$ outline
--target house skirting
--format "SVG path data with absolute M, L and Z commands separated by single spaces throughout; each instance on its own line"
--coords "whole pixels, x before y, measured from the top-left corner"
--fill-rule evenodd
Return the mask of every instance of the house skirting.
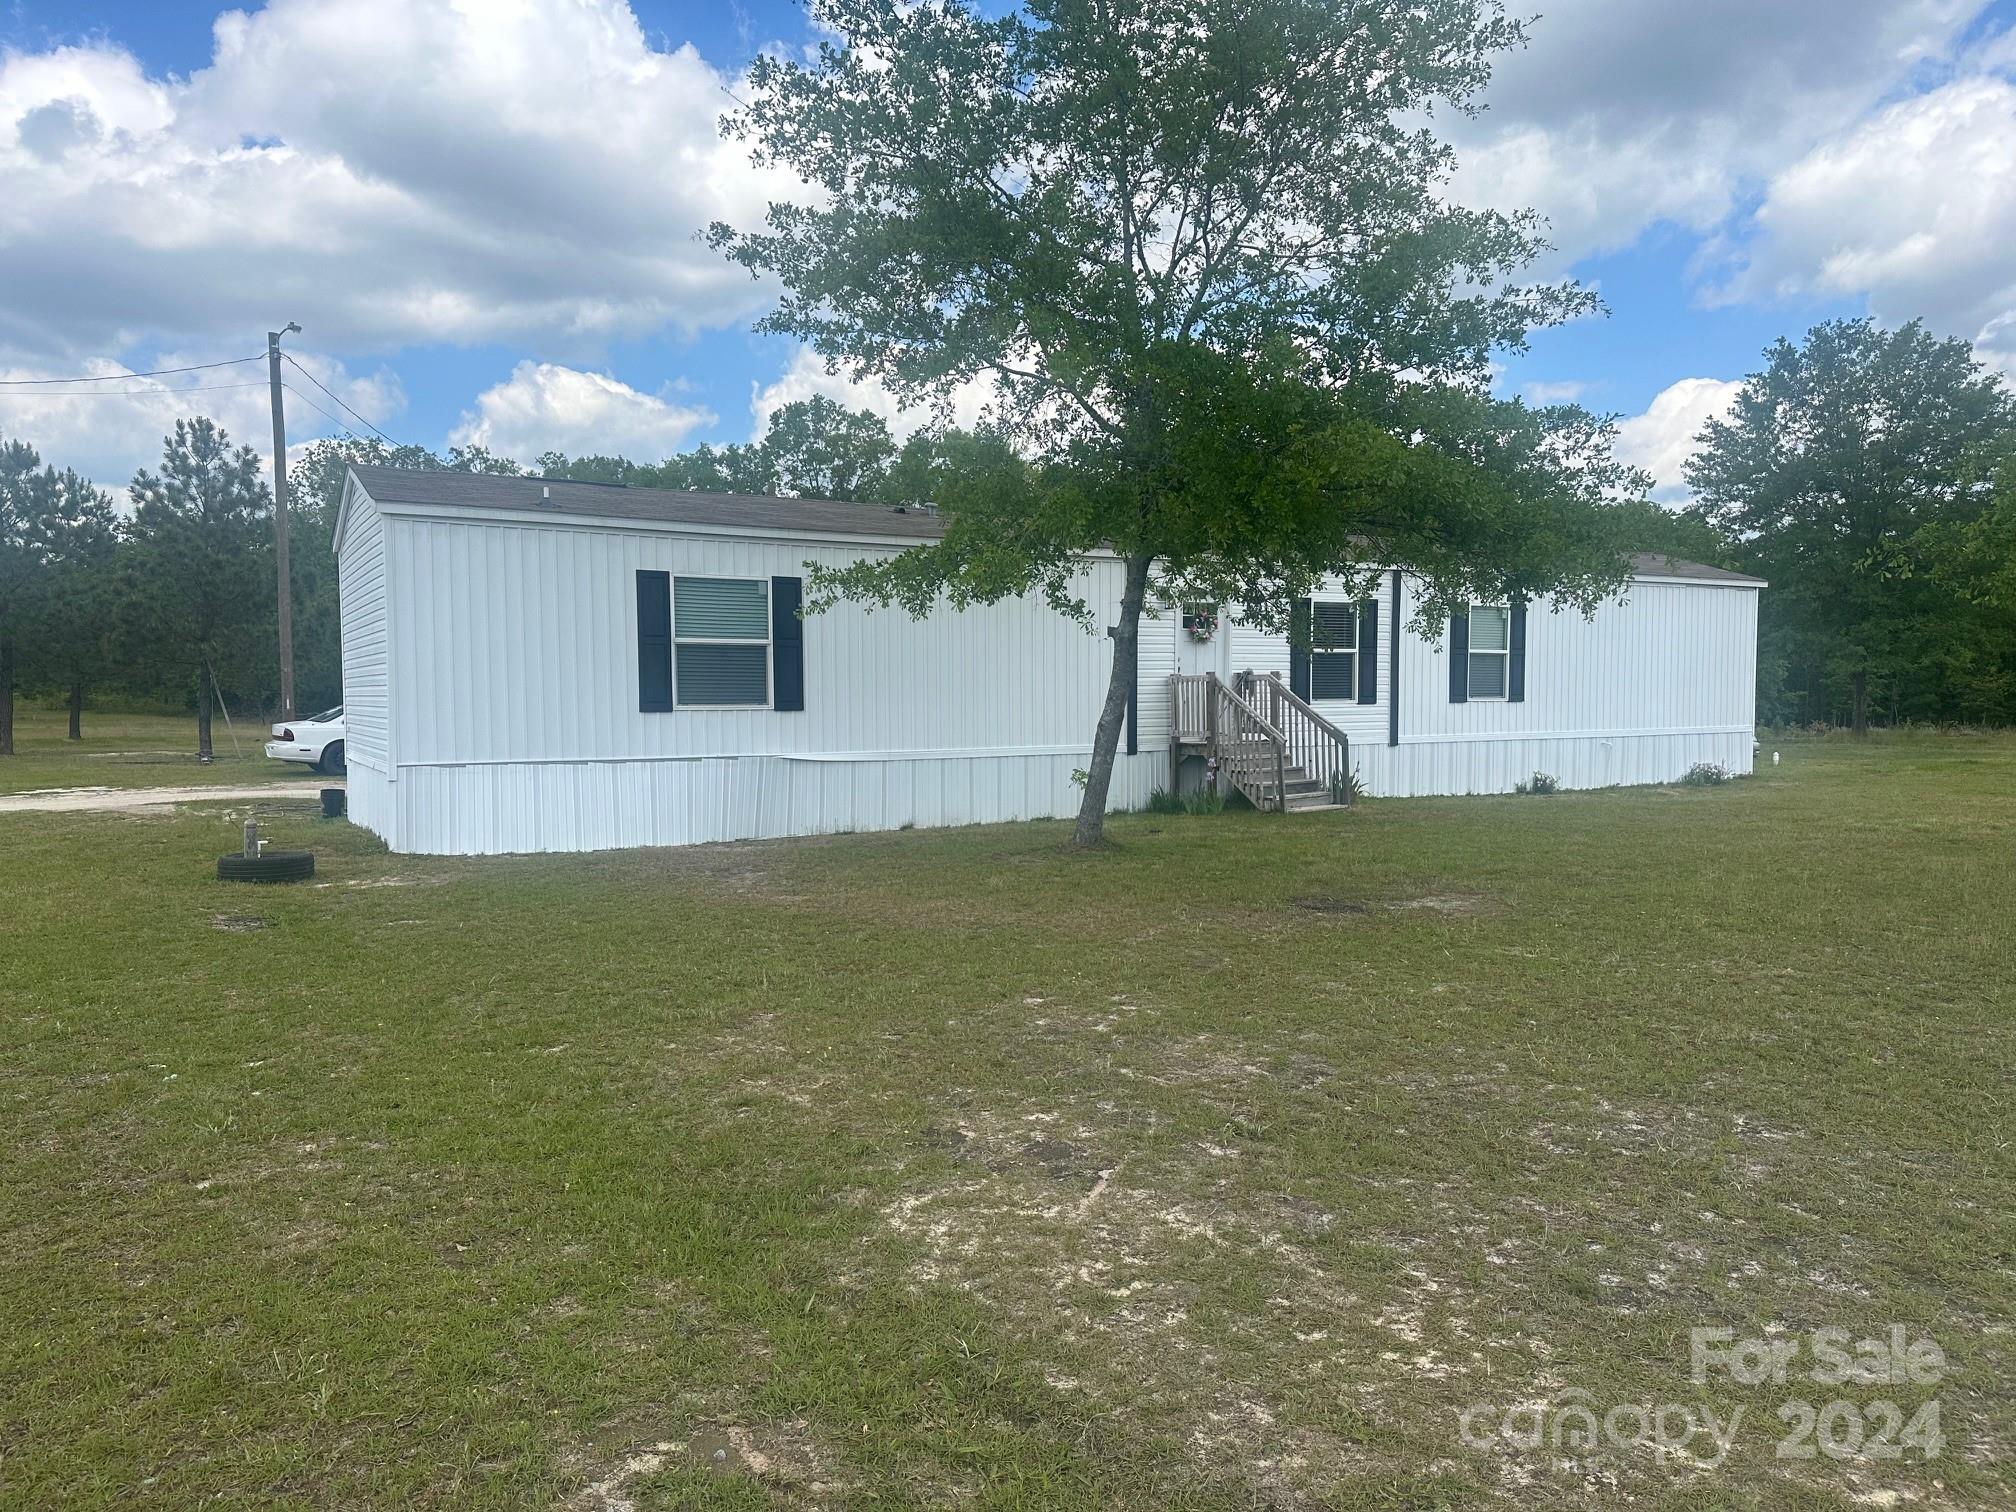
M 850 757 L 769 755 L 655 759 L 400 765 L 395 781 L 357 770 L 351 776 L 350 816 L 402 853 L 466 855 L 595 850 L 1068 817 L 1076 814 L 1081 793 L 1071 775 L 1090 760 L 1087 752 Z M 1110 796 L 1114 809 L 1141 809 L 1155 787 L 1168 784 L 1167 752 L 1117 756 Z
M 1754 733 L 1748 727 L 1635 733 L 1592 733 L 1546 736 L 1466 736 L 1458 738 L 1405 740 L 1399 745 L 1353 743 L 1353 764 L 1370 795 L 1395 797 L 1507 793 L 1539 771 L 1555 777 L 1563 790 L 1671 783 L 1697 763 L 1712 762 L 1742 775 L 1752 771 Z

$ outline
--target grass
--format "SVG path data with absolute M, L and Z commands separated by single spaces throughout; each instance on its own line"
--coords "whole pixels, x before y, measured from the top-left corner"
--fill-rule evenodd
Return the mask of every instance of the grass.
M 67 739 L 67 711 L 17 704 L 14 756 L 0 758 L 0 794 L 64 787 L 235 786 L 308 777 L 307 766 L 269 760 L 262 752 L 270 727 L 254 719 L 238 721 L 236 747 L 221 716 L 214 721 L 215 760 L 207 765 L 197 761 L 194 717 L 171 718 L 159 715 L 85 712 L 80 742 Z
M 1468 1507 L 1848 1508 L 2006 1505 L 2016 1485 L 2015 1213 L 2016 739 L 1923 739 L 1787 746 L 1784 766 L 1725 788 L 1369 804 L 1350 814 L 1128 817 L 1108 854 L 1069 856 L 1055 823 L 600 856 L 472 861 L 396 857 L 300 803 L 262 802 L 279 842 L 317 849 L 320 885 L 254 891 L 210 880 L 244 810 L 0 817 L 0 1503 L 501 1506 Z M 1683 1403 L 1747 1417 L 1719 1470 L 1634 1447 L 1593 1458 L 1464 1445 L 1458 1412 L 1554 1400 L 1575 1389 L 1599 1405 Z M 1937 1386 L 1695 1385 L 1689 1329 L 1886 1332 L 1935 1337 L 1951 1366 Z M 1931 1462 L 1774 1458 L 1788 1400 L 1940 1401 L 1946 1450 Z

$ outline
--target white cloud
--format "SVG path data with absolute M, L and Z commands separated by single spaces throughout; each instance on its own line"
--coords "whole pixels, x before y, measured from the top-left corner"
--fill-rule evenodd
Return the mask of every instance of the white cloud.
M 822 359 L 809 349 L 799 348 L 786 370 L 772 383 L 755 388 L 751 400 L 752 437 L 762 437 L 773 413 L 784 405 L 822 395 L 853 409 L 866 409 L 882 417 L 899 440 L 907 438 L 933 418 L 929 408 L 918 406 L 900 410 L 894 397 L 874 379 L 856 380 L 842 373 L 828 372 Z M 953 392 L 951 422 L 969 428 L 980 421 L 996 391 L 992 382 L 984 377 L 963 383 Z
M 1742 387 L 1741 382 L 1701 377 L 1679 380 L 1657 395 L 1643 414 L 1620 420 L 1616 450 L 1619 459 L 1650 472 L 1656 482 L 1652 497 L 1664 503 L 1684 503 L 1690 496 L 1684 477 L 1685 463 L 1695 450 L 1695 439 L 1709 419 L 1725 415 Z
M 530 465 L 542 451 L 555 450 L 574 455 L 621 455 L 640 462 L 655 462 L 675 452 L 690 432 L 717 419 L 708 409 L 669 402 L 665 397 L 643 393 L 607 376 L 548 363 L 524 362 L 517 364 L 510 378 L 477 396 L 475 411 L 466 411 L 448 438 L 453 445 L 479 445 Z
M 1530 47 L 1499 60 L 1483 118 L 1452 127 L 1463 159 L 1456 192 L 1473 203 L 1540 210 L 1549 217 L 1562 262 L 1626 246 L 1662 219 L 1704 232 L 1722 222 L 1751 188 L 1948 57 L 1987 0 L 1637 0 L 1554 0 L 1532 26 Z
M 766 292 L 695 237 L 715 217 L 749 225 L 791 185 L 749 167 L 743 146 L 720 141 L 715 125 L 733 84 L 688 46 L 657 51 L 623 0 L 534 0 L 478 5 L 448 0 L 273 0 L 254 14 L 229 10 L 216 21 L 212 64 L 187 78 L 150 78 L 132 56 L 109 42 L 0 56 L 0 202 L 0 349 L 69 356 L 242 329 L 254 335 L 292 314 L 316 341 L 355 352 L 419 344 L 539 338 L 592 351 L 612 337 L 735 324 L 764 303 Z
M 44 365 L 0 364 L 0 434 L 29 441 L 49 464 L 78 471 L 119 497 L 137 469 L 159 467 L 163 439 L 179 420 L 205 415 L 224 427 L 234 443 L 254 448 L 270 483 L 271 415 L 267 369 L 263 361 L 156 378 L 137 377 L 127 365 L 100 356 L 56 370 Z M 384 426 L 403 410 L 406 398 L 396 376 L 385 370 L 353 376 L 340 361 L 305 349 L 294 354 L 303 367 L 366 420 Z M 282 367 L 287 390 L 284 401 L 290 457 L 312 438 L 363 428 L 295 369 Z M 218 360 L 221 354 L 168 352 L 149 366 L 171 368 Z M 90 374 L 94 382 L 5 386 L 10 382 L 70 377 Z
M 1539 406 L 1573 403 L 1581 399 L 1590 386 L 1584 382 L 1575 380 L 1558 381 L 1534 381 L 1526 383 L 1523 388 L 1523 395 L 1529 403 Z
M 1883 109 L 1851 132 L 1812 151 L 1773 179 L 1755 215 L 1742 266 L 1717 294 L 1721 299 L 1763 299 L 1800 295 L 1867 296 L 1872 313 L 1888 325 L 1923 316 L 1935 330 L 2008 347 L 2016 319 L 2016 271 L 2008 252 L 2016 242 L 2016 84 L 1997 76 L 1973 74 Z

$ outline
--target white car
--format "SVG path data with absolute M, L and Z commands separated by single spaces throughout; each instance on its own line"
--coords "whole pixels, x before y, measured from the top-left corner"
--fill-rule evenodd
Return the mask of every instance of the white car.
M 344 708 L 338 706 L 322 713 L 272 726 L 273 739 L 264 746 L 266 756 L 273 759 L 306 763 L 319 773 L 341 776 L 346 770 Z

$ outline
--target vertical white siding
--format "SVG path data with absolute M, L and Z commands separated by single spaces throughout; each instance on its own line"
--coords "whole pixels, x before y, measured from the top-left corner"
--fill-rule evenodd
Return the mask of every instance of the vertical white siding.
M 837 565 L 895 549 L 816 545 L 585 525 L 575 521 L 530 525 L 390 515 L 384 522 L 394 626 L 389 670 L 398 753 L 391 815 L 373 826 L 401 851 L 473 853 L 595 848 L 1064 816 L 1078 807 L 1072 771 L 1085 765 L 1111 668 L 1110 624 L 1122 582 L 1118 562 L 1088 563 L 1076 585 L 1098 622 L 1088 630 L 1033 598 L 913 619 L 903 612 L 845 603 L 804 622 L 805 710 L 638 710 L 636 572 L 738 577 L 804 576 L 808 560 Z M 1169 645 L 1144 636 L 1137 758 L 1121 757 L 1111 790 L 1115 807 L 1140 807 L 1167 771 Z
M 347 809 L 353 820 L 390 841 L 394 840 L 393 774 L 390 727 L 390 621 L 385 522 L 370 499 L 351 484 L 345 502 L 343 538 L 338 552 L 342 682 L 344 703 Z
M 640 570 L 728 577 L 803 576 L 808 559 L 838 566 L 874 553 L 870 549 L 563 526 L 534 527 L 394 518 L 387 522 L 399 629 L 393 664 L 400 765 L 510 761 L 628 760 L 742 755 L 1076 751 L 1087 749 L 1111 670 L 1111 641 L 1103 632 L 1119 596 L 1120 564 L 1094 563 L 1080 575 L 1079 592 L 1098 610 L 1099 624 L 1088 631 L 1032 597 L 958 612 L 942 607 L 924 619 L 847 602 L 807 619 L 804 626 L 805 710 L 793 712 L 691 708 L 648 714 L 638 710 L 635 574 Z
M 351 813 L 402 851 L 474 853 L 584 849 L 1065 816 L 1077 808 L 1073 769 L 1085 764 L 1111 667 L 1110 624 L 1122 586 L 1119 562 L 1088 563 L 1077 585 L 1096 623 L 1088 630 L 1031 599 L 913 618 L 849 603 L 806 620 L 804 711 L 682 709 L 639 711 L 635 573 L 772 578 L 898 549 L 722 537 L 668 527 L 444 518 L 380 511 L 358 496 L 341 551 L 345 694 L 350 719 Z M 1411 595 L 1395 622 L 1389 578 L 1381 579 L 1377 701 L 1317 705 L 1350 738 L 1357 771 L 1374 794 L 1495 792 L 1543 769 L 1572 787 L 1669 780 L 1699 760 L 1750 769 L 1757 592 L 1713 585 L 1637 583 L 1589 620 L 1540 608 L 1529 614 L 1526 701 L 1449 703 L 1447 650 L 1406 627 Z M 1180 615 L 1166 608 L 1142 625 L 1136 755 L 1118 760 L 1111 801 L 1132 808 L 1169 780 L 1169 677 L 1182 660 Z M 1230 671 L 1288 672 L 1287 638 L 1228 621 L 1219 644 Z M 1387 744 L 1395 677 L 1400 683 L 1401 742 Z

